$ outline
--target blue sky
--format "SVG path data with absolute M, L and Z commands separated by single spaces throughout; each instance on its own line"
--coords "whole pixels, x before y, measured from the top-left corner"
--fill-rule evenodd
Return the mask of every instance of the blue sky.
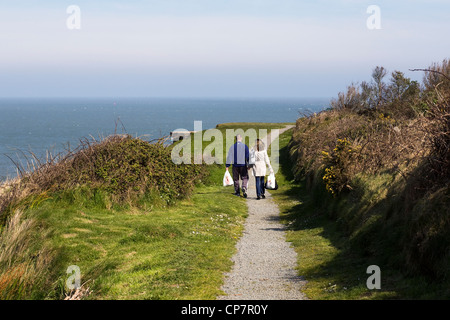
M 166 97 L 334 97 L 351 83 L 369 80 L 372 69 L 380 64 L 390 71 L 399 70 L 415 80 L 421 80 L 423 74 L 407 71 L 411 68 L 425 68 L 450 56 L 450 45 L 444 39 L 450 32 L 450 0 L 407 0 L 385 1 L 327 0 L 136 0 L 120 1 L 110 0 L 94 1 L 90 0 L 12 1 L 0 0 L 0 97 L 70 96 L 93 97 L 147 96 Z M 81 30 L 69 30 L 65 24 L 69 15 L 65 11 L 70 4 L 80 6 Z M 381 30 L 369 30 L 366 25 L 368 5 L 376 5 L 380 8 Z

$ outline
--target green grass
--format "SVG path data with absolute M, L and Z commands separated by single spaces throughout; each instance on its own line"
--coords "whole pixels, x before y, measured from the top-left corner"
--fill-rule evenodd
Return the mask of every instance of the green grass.
M 225 273 L 232 268 L 231 258 L 235 251 L 235 245 L 241 235 L 247 210 L 244 199 L 232 195 L 232 188 L 221 186 L 225 165 L 207 165 L 208 175 L 195 188 L 193 194 L 187 199 L 177 201 L 169 206 L 152 194 L 140 199 L 138 204 L 113 204 L 106 190 L 97 191 L 84 187 L 47 195 L 34 205 L 26 207 L 26 216 L 37 220 L 39 225 L 50 233 L 42 243 L 42 247 L 52 253 L 53 260 L 49 268 L 49 278 L 45 285 L 34 289 L 32 295 L 33 299 L 62 299 L 68 292 L 65 283 L 69 276 L 66 271 L 72 264 L 81 268 L 81 282 L 92 291 L 85 299 L 163 299 L 168 300 L 183 299 L 214 299 L 222 293 L 220 289 Z M 239 123 L 218 126 L 223 134 L 228 129 L 282 128 L 285 124 L 257 124 Z M 202 143 L 204 148 L 209 143 Z
M 289 159 L 289 151 L 287 146 L 293 133 L 291 129 L 282 135 L 280 139 L 280 170 L 277 175 L 279 189 L 271 192 L 280 209 L 281 220 L 288 226 L 287 238 L 292 244 L 298 254 L 298 274 L 306 279 L 307 283 L 303 291 L 309 299 L 318 300 L 336 299 L 341 300 L 384 299 L 442 299 L 448 291 L 443 284 L 430 282 L 420 277 L 410 277 L 378 258 L 375 258 L 366 252 L 364 237 L 358 238 L 358 233 L 354 234 L 354 239 L 350 239 L 342 226 L 349 225 L 333 218 L 335 210 L 348 211 L 347 217 L 355 219 L 356 229 L 358 228 L 358 216 L 354 213 L 370 209 L 373 213 L 370 220 L 360 224 L 359 232 L 367 236 L 375 236 L 383 238 L 384 229 L 380 229 L 380 218 L 385 213 L 386 207 L 381 204 L 371 207 L 370 203 L 375 203 L 380 199 L 387 196 L 380 191 L 387 180 L 392 179 L 392 175 L 381 176 L 376 179 L 361 177 L 366 185 L 364 189 L 366 193 L 360 196 L 361 202 L 353 202 L 348 199 L 342 200 L 334 199 L 328 194 L 323 186 L 318 186 L 311 190 L 306 189 L 304 181 L 296 182 L 291 171 L 292 164 Z M 369 290 L 365 284 L 370 274 L 366 273 L 367 267 L 374 264 L 381 267 L 381 289 Z M 395 248 L 390 252 L 386 252 L 385 255 L 395 259 Z M 385 241 L 391 241 L 394 234 L 385 234 Z
M 88 298 L 93 299 L 213 299 L 218 295 L 223 273 L 231 267 L 230 257 L 234 251 L 234 245 L 241 232 L 242 222 L 246 214 L 245 206 L 240 199 L 231 196 L 229 189 L 219 189 L 213 186 L 199 186 L 190 200 L 185 200 L 169 208 L 156 208 L 152 210 L 132 209 L 134 208 L 110 210 L 94 202 L 90 205 L 67 200 L 67 196 L 57 200 L 49 200 L 38 208 L 28 213 L 46 222 L 53 234 L 46 244 L 58 252 L 55 268 L 59 284 L 64 283 L 68 276 L 64 273 L 69 265 L 80 266 L 83 284 L 86 280 L 93 293 Z M 59 292 L 55 292 L 53 298 L 58 298 Z
M 209 174 L 196 187 L 190 197 L 167 206 L 156 194 L 149 194 L 136 204 L 113 204 L 106 191 L 78 188 L 60 193 L 45 193 L 24 199 L 18 207 L 25 208 L 25 218 L 37 220 L 32 249 L 36 252 L 23 255 L 34 261 L 34 257 L 41 255 L 43 260 L 53 258 L 44 275 L 48 278 L 35 280 L 39 283 L 28 298 L 35 299 L 62 299 L 67 292 L 65 283 L 69 276 L 66 271 L 70 265 L 80 266 L 82 281 L 92 292 L 84 299 L 214 299 L 222 293 L 220 289 L 224 275 L 232 266 L 231 260 L 237 241 L 241 235 L 247 211 L 244 199 L 232 196 L 233 188 L 221 186 L 225 165 L 211 165 L 207 167 Z M 369 253 L 387 246 L 369 247 L 365 245 L 368 236 L 385 234 L 384 241 L 393 241 L 396 234 L 388 234 L 379 226 L 386 208 L 384 204 L 372 205 L 380 199 L 389 198 L 381 190 L 392 176 L 388 174 L 373 178 L 362 176 L 357 177 L 364 193 L 358 195 L 360 202 L 352 202 L 350 198 L 333 199 L 324 188 L 306 189 L 304 183 L 294 181 L 287 147 L 292 135 L 292 129 L 280 136 L 280 169 L 277 174 L 279 189 L 271 192 L 280 209 L 282 221 L 288 225 L 288 239 L 293 245 L 298 255 L 298 274 L 306 279 L 305 294 L 310 299 L 439 299 L 449 295 L 444 283 L 431 283 L 425 279 L 408 277 L 378 258 L 373 258 Z M 366 268 L 373 263 L 381 267 L 381 290 L 368 290 Z M 223 133 L 228 129 L 282 128 L 286 124 L 256 124 L 241 123 L 217 126 Z M 370 220 L 361 222 L 363 215 L 357 213 L 371 209 Z M 350 226 L 358 231 L 349 236 L 341 226 Z M 335 220 L 337 211 L 346 221 Z M 384 255 L 395 256 L 395 247 Z

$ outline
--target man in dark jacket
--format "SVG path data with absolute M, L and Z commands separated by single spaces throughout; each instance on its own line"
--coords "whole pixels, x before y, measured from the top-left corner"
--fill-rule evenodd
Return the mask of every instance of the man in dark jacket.
M 249 150 L 247 145 L 242 142 L 242 136 L 238 134 L 236 137 L 236 143 L 230 147 L 227 155 L 226 166 L 226 171 L 232 164 L 232 174 L 234 182 L 235 195 L 240 196 L 240 178 L 242 181 L 242 186 L 243 196 L 247 199 L 248 177 L 248 171 L 247 166 L 249 159 Z

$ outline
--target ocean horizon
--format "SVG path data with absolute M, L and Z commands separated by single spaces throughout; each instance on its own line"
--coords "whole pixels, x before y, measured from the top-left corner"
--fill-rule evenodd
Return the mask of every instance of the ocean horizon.
M 65 151 L 68 145 L 73 149 L 80 144 L 80 139 L 92 137 L 97 139 L 116 133 L 126 133 L 149 141 L 167 136 L 173 131 L 179 129 L 194 130 L 194 121 L 202 121 L 202 130 L 215 128 L 217 124 L 233 122 L 294 122 L 304 114 L 321 111 L 329 107 L 330 98 L 0 98 L 0 182 L 17 176 L 16 166 L 12 160 L 26 167 L 26 158 L 31 152 L 43 160 L 48 152 L 54 155 Z

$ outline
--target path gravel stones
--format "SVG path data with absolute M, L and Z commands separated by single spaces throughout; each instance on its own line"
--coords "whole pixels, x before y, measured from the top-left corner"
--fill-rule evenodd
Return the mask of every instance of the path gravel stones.
M 266 190 L 266 199 L 256 200 L 256 192 L 254 178 L 250 172 L 250 177 L 247 202 L 248 208 L 248 217 L 245 222 L 243 235 L 237 244 L 237 251 L 233 258 L 234 266 L 230 273 L 225 274 L 225 281 L 221 289 L 226 293 L 216 298 L 220 300 L 301 300 L 306 299 L 300 288 L 306 283 L 304 279 L 298 276 L 296 271 L 297 257 L 295 251 L 286 240 L 284 225 L 279 222 L 279 211 L 270 194 Z M 273 136 L 267 140 L 272 141 L 277 137 Z M 280 130 L 280 134 L 289 128 Z

